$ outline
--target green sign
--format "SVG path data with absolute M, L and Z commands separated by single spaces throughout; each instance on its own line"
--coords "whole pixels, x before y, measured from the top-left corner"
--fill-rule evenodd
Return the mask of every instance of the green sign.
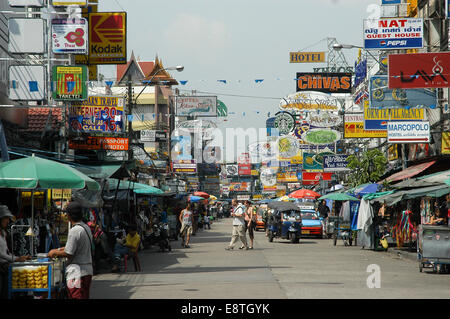
M 227 117 L 228 113 L 227 107 L 226 106 L 222 101 L 218 100 L 217 101 L 217 116 L 220 117 Z
M 77 100 L 87 100 L 87 85 L 88 77 L 87 79 L 88 70 L 87 66 L 53 66 L 53 99 L 56 100 L 66 101 Z
M 323 171 L 323 158 L 318 158 L 318 154 L 310 153 L 303 153 L 303 170 L 311 172 L 319 172 Z

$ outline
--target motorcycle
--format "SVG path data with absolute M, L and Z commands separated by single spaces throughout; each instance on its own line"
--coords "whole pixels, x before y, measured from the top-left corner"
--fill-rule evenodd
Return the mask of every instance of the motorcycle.
M 168 224 L 158 223 L 159 224 L 154 224 L 152 227 L 151 233 L 144 238 L 144 245 L 147 246 L 159 245 L 160 249 L 161 252 L 165 252 L 165 250 L 171 251 L 171 246 L 169 241 L 168 232 L 168 228 L 169 228 Z
M 299 243 L 301 235 L 302 222 L 301 215 L 299 207 L 295 204 L 290 202 L 273 202 L 269 204 L 269 208 L 274 209 L 272 220 L 269 225 L 268 236 L 269 242 L 273 242 L 273 239 L 276 238 L 289 239 L 293 243 Z

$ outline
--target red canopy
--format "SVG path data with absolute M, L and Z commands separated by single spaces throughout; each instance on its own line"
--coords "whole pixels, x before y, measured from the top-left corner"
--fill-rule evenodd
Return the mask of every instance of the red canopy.
M 204 192 L 196 191 L 198 192 L 194 192 L 194 196 L 197 196 L 202 197 L 206 199 L 207 199 L 211 196 L 210 195 Z
M 299 198 L 314 199 L 320 197 L 321 195 L 311 190 L 305 189 L 299 189 L 301 190 L 297 190 L 289 194 L 288 197 L 295 198 Z

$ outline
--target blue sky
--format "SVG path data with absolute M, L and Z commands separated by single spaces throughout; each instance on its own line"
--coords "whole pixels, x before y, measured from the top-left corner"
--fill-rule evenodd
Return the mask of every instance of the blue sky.
M 134 51 L 136 57 L 140 57 L 141 61 L 152 61 L 158 53 L 165 66 L 185 65 L 183 73 L 172 73 L 179 80 L 188 80 L 187 84 L 177 86 L 181 90 L 193 90 L 218 93 L 218 98 L 226 104 L 230 112 L 235 112 L 220 127 L 264 127 L 268 112 L 274 113 L 278 110 L 279 98 L 295 92 L 295 72 L 312 72 L 314 67 L 326 66 L 326 64 L 297 64 L 289 63 L 289 52 L 305 49 L 305 51 L 327 51 L 327 37 L 335 38 L 341 43 L 362 45 L 362 31 L 363 19 L 368 18 L 371 13 L 367 11 L 370 4 L 380 4 L 381 0 L 229 0 L 225 1 L 209 0 L 180 0 L 160 1 L 138 0 L 100 0 L 99 11 L 126 11 L 128 23 L 128 56 Z M 352 66 L 357 53 L 357 49 L 344 51 L 348 62 Z M 111 67 L 101 67 L 99 71 L 108 77 L 115 75 Z M 235 97 L 227 95 L 241 95 L 261 97 L 272 97 L 276 99 Z M 255 83 L 255 79 L 265 79 L 262 83 Z M 227 80 L 227 84 L 216 81 Z

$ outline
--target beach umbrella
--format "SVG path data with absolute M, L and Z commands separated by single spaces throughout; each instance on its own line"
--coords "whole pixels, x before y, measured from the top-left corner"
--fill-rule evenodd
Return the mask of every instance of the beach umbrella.
M 197 202 L 204 201 L 204 198 L 203 197 L 191 195 L 190 197 L 189 195 L 188 201 L 193 202 L 191 203 Z
M 285 195 L 281 197 L 280 197 L 274 200 L 279 201 L 287 202 L 291 201 L 295 201 L 295 198 L 291 198 Z
M 344 193 L 331 193 L 320 197 L 319 200 L 327 199 L 339 201 L 359 201 L 359 199 L 357 198 Z
M 196 192 L 194 192 L 194 196 L 202 197 L 202 198 L 206 199 L 210 198 L 210 195 L 204 192 L 198 191 Z
M 311 199 L 315 199 L 321 196 L 320 194 L 311 190 L 305 189 L 299 189 L 289 194 L 288 196 L 292 198 L 302 198 Z

